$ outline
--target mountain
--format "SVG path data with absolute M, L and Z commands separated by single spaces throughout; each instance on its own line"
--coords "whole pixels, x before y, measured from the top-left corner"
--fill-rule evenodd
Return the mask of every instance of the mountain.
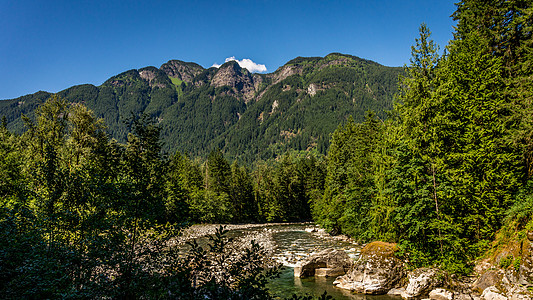
M 105 121 L 110 135 L 120 141 L 126 140 L 128 130 L 124 122 L 133 114 L 138 115 L 144 113 L 153 117 L 160 124 L 166 151 L 172 152 L 177 150 L 190 156 L 204 156 L 217 146 L 230 157 L 250 162 L 257 159 L 269 159 L 289 149 L 302 150 L 316 149 L 324 154 L 327 149 L 330 135 L 340 123 L 351 115 L 356 121 L 362 121 L 367 110 L 373 110 L 381 117 L 385 117 L 385 111 L 392 108 L 392 100 L 397 88 L 397 79 L 404 69 L 383 66 L 374 62 L 345 54 L 333 53 L 323 57 L 299 57 L 290 61 L 271 74 L 253 74 L 233 60 L 218 67 L 205 69 L 198 64 L 176 60 L 172 60 L 159 67 L 147 67 L 137 70 L 131 70 L 112 77 L 99 86 L 86 84 L 72 87 L 57 93 L 69 101 L 83 103 Z M 9 129 L 21 133 L 24 129 L 20 116 L 22 112 L 31 118 L 36 107 L 52 94 L 43 91 L 13 99 L 0 101 L 0 117 L 5 116 Z

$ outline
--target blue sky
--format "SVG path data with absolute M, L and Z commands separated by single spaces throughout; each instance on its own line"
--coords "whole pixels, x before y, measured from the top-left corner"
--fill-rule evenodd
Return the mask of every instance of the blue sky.
M 432 31 L 434 40 L 443 48 L 452 37 L 454 23 L 450 17 L 455 9 L 454 0 L 391 0 L 375 1 L 363 0 L 341 1 L 179 1 L 147 1 L 79 0 L 59 1 L 2 0 L 0 4 L 0 99 L 10 99 L 41 90 L 56 92 L 74 85 L 87 83 L 99 85 L 112 76 L 127 70 L 160 65 L 172 59 L 195 62 L 205 67 L 224 63 L 226 58 L 249 59 L 258 64 L 265 64 L 268 74 L 297 56 L 324 56 L 332 52 L 344 53 L 375 61 L 388 66 L 400 66 L 409 63 L 410 48 L 418 34 L 418 26 L 424 21 Z

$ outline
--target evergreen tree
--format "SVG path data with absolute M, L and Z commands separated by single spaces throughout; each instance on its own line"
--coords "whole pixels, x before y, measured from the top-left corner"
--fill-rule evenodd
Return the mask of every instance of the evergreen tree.
M 232 175 L 230 189 L 230 196 L 234 212 L 233 222 L 248 222 L 257 220 L 257 205 L 254 196 L 254 189 L 252 179 L 247 168 L 238 166 L 236 160 L 231 166 Z
M 165 204 L 167 220 L 173 222 L 184 222 L 191 218 L 189 216 L 190 213 L 189 208 L 191 188 L 188 183 L 188 179 L 191 179 L 187 173 L 190 162 L 180 153 L 177 151 L 170 161 L 165 177 Z M 201 175 L 199 179 L 201 180 Z
M 415 45 L 411 47 L 412 58 L 406 72 L 407 76 L 400 78 L 400 93 L 395 108 L 398 113 L 400 130 L 403 134 L 396 153 L 398 161 L 393 170 L 392 192 L 395 196 L 398 207 L 397 216 L 399 239 L 407 241 L 417 249 L 439 249 L 439 253 L 443 253 L 441 228 L 430 225 L 440 221 L 442 217 L 439 211 L 441 205 L 437 190 L 444 187 L 441 177 L 440 156 L 445 146 L 444 140 L 438 139 L 446 132 L 441 129 L 446 125 L 440 119 L 443 109 L 433 95 L 440 84 L 438 76 L 439 58 L 438 47 L 431 39 L 431 32 L 424 23 L 419 28 L 420 36 L 415 41 Z M 434 237 L 428 240 L 428 236 Z
M 223 155 L 219 148 L 215 149 L 209 154 L 206 165 L 206 188 L 213 191 L 217 193 L 224 193 L 228 194 L 230 192 L 231 174 L 231 169 L 229 164 Z
M 316 202 L 313 206 L 314 218 L 329 230 L 338 233 L 342 232 L 364 241 L 372 238 L 370 229 L 368 225 L 370 208 L 374 197 L 374 188 L 373 175 L 374 163 L 372 159 L 373 153 L 376 149 L 376 144 L 380 137 L 379 130 L 380 125 L 374 114 L 370 113 L 363 124 L 357 124 L 351 119 L 343 126 L 339 126 L 332 136 L 330 148 L 328 152 L 327 171 L 324 195 L 321 201 Z

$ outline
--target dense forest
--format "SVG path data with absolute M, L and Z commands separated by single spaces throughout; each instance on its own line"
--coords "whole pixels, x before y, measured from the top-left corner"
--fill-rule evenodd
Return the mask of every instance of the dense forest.
M 351 100 L 364 98 L 360 90 L 344 91 L 359 83 L 357 68 L 333 67 L 341 60 L 360 65 L 368 62 L 336 54 L 325 58 L 299 58 L 286 64 L 287 69 L 297 66 L 300 71 L 273 84 L 276 78 L 259 75 L 256 103 L 251 107 L 248 91 L 225 82 L 220 88 L 205 84 L 221 71 L 191 67 L 172 80 L 153 67 L 148 84 L 137 71 L 116 76 L 99 88 L 87 86 L 83 89 L 97 91 L 95 98 L 71 102 L 68 90 L 53 96 L 42 92 L 31 96 L 41 100 L 8 104 L 24 108 L 22 118 L 4 118 L 0 128 L 0 233 L 0 292 L 8 297 L 45 298 L 115 298 L 270 299 L 263 283 L 276 272 L 267 266 L 256 243 L 232 257 L 226 251 L 223 230 L 217 232 L 208 251 L 193 243 L 185 258 L 167 243 L 188 223 L 276 222 L 313 220 L 334 234 L 345 234 L 362 241 L 378 240 L 397 243 L 412 267 L 435 266 L 454 274 L 469 274 L 475 260 L 510 239 L 525 239 L 527 231 L 533 231 L 533 137 L 532 102 L 533 90 L 533 8 L 530 1 L 461 1 L 452 17 L 458 22 L 454 37 L 441 56 L 428 27 L 423 24 L 412 48 L 412 58 L 399 80 L 397 97 L 387 113 L 368 102 Z M 198 121 L 226 110 L 244 114 L 232 121 L 204 125 L 205 130 L 221 133 L 205 137 L 190 156 L 191 151 L 164 151 L 165 112 L 179 107 L 198 108 L 190 103 L 216 96 L 225 100 L 201 106 L 211 111 L 193 111 Z M 158 114 L 145 109 L 158 107 L 152 96 L 142 114 L 120 107 L 109 120 L 86 106 L 107 90 L 141 88 L 120 81 L 139 76 L 138 85 L 173 84 L 176 101 Z M 312 101 L 318 96 L 332 108 L 322 116 L 336 120 L 338 127 L 330 137 L 326 131 L 314 133 L 300 121 L 313 117 L 320 123 L 320 108 Z M 286 147 L 277 139 L 284 121 L 325 147 L 310 147 L 297 131 L 285 134 L 299 147 Z M 344 117 L 346 102 L 357 103 L 367 116 Z M 220 68 L 252 81 L 253 75 L 229 62 Z M 257 142 L 257 147 L 273 150 L 257 156 L 252 148 L 238 148 L 246 141 Z M 205 274 L 205 268 L 215 268 L 220 276 Z M 243 165 L 237 152 L 250 154 Z M 210 265 L 210 255 L 224 258 Z M 366 93 L 379 91 L 379 86 L 366 88 Z M 126 136 L 122 139 L 112 138 L 117 131 Z M 321 85 L 330 77 L 336 84 Z M 316 67 L 317 62 L 325 64 L 333 62 L 331 66 Z M 146 97 L 130 102 L 141 105 Z M 119 120 L 125 124 L 109 130 Z M 228 126 L 236 131 L 225 131 L 219 126 Z M 16 131 L 19 122 L 25 129 Z M 121 95 L 143 95 L 129 92 Z
M 235 270 L 226 270 L 234 282 L 227 279 L 197 278 L 204 268 L 213 267 L 209 253 L 194 245 L 187 257 L 179 256 L 179 250 L 167 244 L 186 224 L 204 222 L 214 223 L 310 220 L 309 204 L 322 187 L 325 175 L 324 159 L 317 154 L 286 153 L 278 162 L 260 164 L 254 172 L 234 162 L 230 164 L 218 149 L 213 150 L 205 161 L 194 161 L 179 153 L 167 158 L 161 150 L 160 129 L 146 117 L 130 118 L 128 140 L 124 145 L 109 138 L 105 131 L 104 123 L 83 105 L 69 103 L 55 94 L 35 111 L 36 121 L 23 117 L 28 130 L 21 136 L 7 131 L 5 123 L 0 127 L 0 162 L 1 166 L 0 191 L 2 202 L 0 213 L 1 249 L 0 289 L 5 297 L 52 298 L 94 298 L 107 297 L 130 298 L 144 297 L 157 298 L 163 297 L 178 298 L 189 295 L 191 299 L 204 299 L 202 295 L 221 293 L 229 297 L 237 289 L 242 300 L 263 295 L 265 280 L 258 279 L 270 274 L 257 244 L 252 244 L 243 257 L 235 261 Z M 211 255 L 225 255 L 223 230 L 214 237 Z M 250 272 L 241 272 L 242 264 L 250 265 Z M 195 261 L 201 261 L 197 267 L 189 264 Z M 221 261 L 219 267 L 226 266 L 229 262 Z
M 406 73 L 400 80 L 398 97 L 388 119 L 384 121 L 371 114 L 360 124 L 350 121 L 338 128 L 333 135 L 327 157 L 327 170 L 324 194 L 320 200 L 312 203 L 314 220 L 330 230 L 345 233 L 363 240 L 381 240 L 397 242 L 408 255 L 412 266 L 436 265 L 453 273 L 469 273 L 476 258 L 509 239 L 524 240 L 526 231 L 533 230 L 531 177 L 532 173 L 532 130 L 531 115 L 533 56 L 533 9 L 530 1 L 460 1 L 453 16 L 458 23 L 454 36 L 443 55 L 439 55 L 439 47 L 432 41 L 429 28 L 423 24 L 412 50 L 412 57 Z

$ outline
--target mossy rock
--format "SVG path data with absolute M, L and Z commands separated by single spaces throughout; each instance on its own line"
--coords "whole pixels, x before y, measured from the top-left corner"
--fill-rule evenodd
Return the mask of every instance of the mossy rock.
M 398 247 L 396 243 L 389 243 L 380 241 L 376 241 L 368 244 L 366 246 L 362 248 L 361 252 L 361 256 L 379 256 L 384 258 L 389 257 L 393 257 L 396 251 L 397 252 L 398 251 Z

